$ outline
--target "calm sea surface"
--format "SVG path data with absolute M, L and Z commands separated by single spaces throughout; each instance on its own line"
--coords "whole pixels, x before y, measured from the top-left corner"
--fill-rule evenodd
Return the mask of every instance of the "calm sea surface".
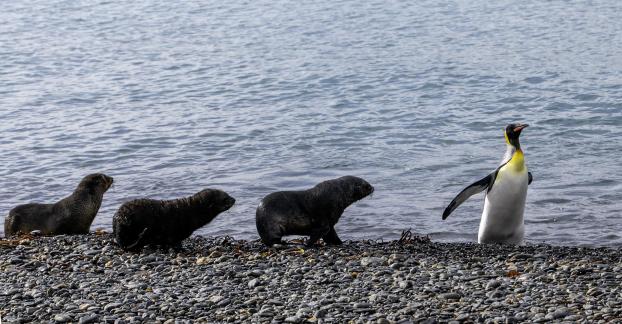
M 343 239 L 371 238 L 396 239 L 405 228 L 440 241 L 475 241 L 484 197 L 474 196 L 443 222 L 440 214 L 449 201 L 466 185 L 485 176 L 497 166 L 505 150 L 502 128 L 511 121 L 530 123 L 521 138 L 534 181 L 529 188 L 525 217 L 528 242 L 622 246 L 622 1 L 592 1 L 229 1 L 37 1 L 3 1 L 0 19 L 0 223 L 13 206 L 29 202 L 54 202 L 70 193 L 84 174 L 101 171 L 115 177 L 115 185 L 107 194 L 92 227 L 111 229 L 111 218 L 121 202 L 139 197 L 172 198 L 189 195 L 207 187 L 222 188 L 237 199 L 236 205 L 199 232 L 205 235 L 227 235 L 248 239 L 257 238 L 253 214 L 260 199 L 271 191 L 308 188 L 320 181 L 348 174 L 364 177 L 376 187 L 375 195 L 348 208 L 337 227 Z

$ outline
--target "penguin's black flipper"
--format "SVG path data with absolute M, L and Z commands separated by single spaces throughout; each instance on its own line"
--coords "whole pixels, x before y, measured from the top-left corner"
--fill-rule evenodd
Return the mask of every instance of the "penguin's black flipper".
M 460 205 L 465 201 L 471 196 L 481 192 L 492 186 L 496 177 L 498 170 L 492 173 L 480 180 L 468 186 L 459 193 L 451 202 L 444 211 L 442 218 L 444 220 Z
M 530 172 L 528 172 L 528 185 L 532 183 L 533 179 L 532 173 Z

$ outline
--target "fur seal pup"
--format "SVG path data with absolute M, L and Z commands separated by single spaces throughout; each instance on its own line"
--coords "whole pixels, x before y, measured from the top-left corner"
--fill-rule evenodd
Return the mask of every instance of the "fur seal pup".
M 172 200 L 139 199 L 126 202 L 118 209 L 113 218 L 113 231 L 117 244 L 125 250 L 138 250 L 146 245 L 179 246 L 183 240 L 187 238 L 197 229 L 211 222 L 216 216 L 232 207 L 236 200 L 223 191 L 215 189 L 205 189 L 189 197 Z
M 352 176 L 345 176 L 339 178 L 322 182 L 310 189 L 299 191 L 281 191 L 272 193 L 263 198 L 256 211 L 256 224 L 258 232 L 263 243 L 268 246 L 282 243 L 281 238 L 287 235 L 306 235 L 310 236 L 306 246 L 312 246 L 318 239 L 323 238 L 324 242 L 331 245 L 338 245 L 342 243 L 334 228 L 345 209 L 353 203 L 373 193 L 374 189 L 372 185 L 360 178 Z
M 100 208 L 104 193 L 109 189 L 113 182 L 113 178 L 101 173 L 94 173 L 84 177 L 71 195 L 53 204 L 46 204 L 32 203 L 17 206 L 10 211 L 4 222 L 4 231 L 6 237 L 38 230 L 44 235 L 77 234 L 87 234 L 92 222 Z

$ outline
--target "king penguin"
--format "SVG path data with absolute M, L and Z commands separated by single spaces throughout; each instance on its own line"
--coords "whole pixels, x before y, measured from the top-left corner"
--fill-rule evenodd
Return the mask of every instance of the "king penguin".
M 505 129 L 505 137 L 507 149 L 501 164 L 491 173 L 482 179 L 466 187 L 454 198 L 444 211 L 442 219 L 446 219 L 450 213 L 471 196 L 486 190 L 484 208 L 480 223 L 478 235 L 478 243 L 493 243 L 522 244 L 524 233 L 524 221 L 523 217 L 528 185 L 532 182 L 532 175 L 527 169 L 523 152 L 520 146 L 519 139 L 522 130 L 529 126 L 525 124 L 508 124 Z

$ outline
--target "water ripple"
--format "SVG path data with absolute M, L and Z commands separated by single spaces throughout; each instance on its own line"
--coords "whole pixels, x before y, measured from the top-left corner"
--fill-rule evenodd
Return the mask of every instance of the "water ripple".
M 51 202 L 70 192 L 84 174 L 99 171 L 115 176 L 115 185 L 107 194 L 94 226 L 109 228 L 111 217 L 121 202 L 138 197 L 169 198 L 188 195 L 211 185 L 228 191 L 238 199 L 235 207 L 200 232 L 255 239 L 254 210 L 260 198 L 273 190 L 306 188 L 324 179 L 352 173 L 366 178 L 378 188 L 374 197 L 349 208 L 338 227 L 344 239 L 375 238 L 395 239 L 404 228 L 446 241 L 475 241 L 483 197 L 468 200 L 445 223 L 439 219 L 443 208 L 459 190 L 493 170 L 504 152 L 502 126 L 511 121 L 523 121 L 533 125 L 522 135 L 528 164 L 535 177 L 529 191 L 526 209 L 527 240 L 558 244 L 621 245 L 622 176 L 618 156 L 622 143 L 621 47 L 622 23 L 616 13 L 622 10 L 620 2 L 605 0 L 592 3 L 527 1 L 511 3 L 476 1 L 447 4 L 429 0 L 420 2 L 286 1 L 162 3 L 109 1 L 93 2 L 55 0 L 5 3 L 0 15 L 0 135 L 0 178 L 0 214 L 5 215 L 15 205 L 32 201 Z

